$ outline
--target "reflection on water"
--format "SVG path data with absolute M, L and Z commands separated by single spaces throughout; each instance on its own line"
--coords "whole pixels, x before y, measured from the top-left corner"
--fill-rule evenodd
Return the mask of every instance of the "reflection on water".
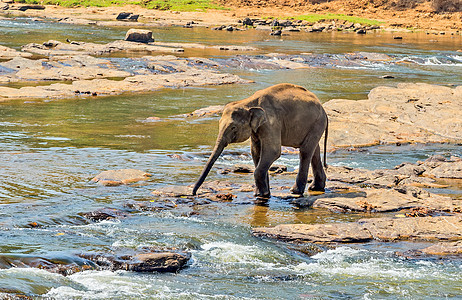
M 253 30 L 232 33 L 212 31 L 208 29 L 154 28 L 155 37 L 158 41 L 244 44 L 258 47 L 262 53 L 277 52 L 297 55 L 305 51 L 321 55 L 343 55 L 356 51 L 385 53 L 403 58 L 403 67 L 394 62 L 392 68 L 340 69 L 319 66 L 300 70 L 252 70 L 233 68 L 232 72 L 253 80 L 254 84 L 181 89 L 112 97 L 48 101 L 13 101 L 0 103 L 0 253 L 27 254 L 33 257 L 50 256 L 64 259 L 83 252 L 105 252 L 115 249 L 149 247 L 186 249 L 193 253 L 189 267 L 177 274 L 136 274 L 128 272 L 88 271 L 66 277 L 33 268 L 13 268 L 0 270 L 0 292 L 20 293 L 62 299 L 304 299 L 316 298 L 335 299 L 457 298 L 462 293 L 461 261 L 448 259 L 441 261 L 420 259 L 407 260 L 393 254 L 417 246 L 411 243 L 353 245 L 324 251 L 311 257 L 295 252 L 284 245 L 255 238 L 250 234 L 252 228 L 287 223 L 318 223 L 352 221 L 365 217 L 375 217 L 370 214 L 336 214 L 320 209 L 298 208 L 286 200 L 274 197 L 265 205 L 256 205 L 251 192 L 239 194 L 237 200 L 230 203 L 213 202 L 209 204 L 143 212 L 130 212 L 126 218 L 96 223 L 81 217 L 83 213 L 102 208 L 126 209 L 126 204 L 135 201 L 150 203 L 157 200 L 150 193 L 156 188 L 172 184 L 188 185 L 195 181 L 215 142 L 218 116 L 194 121 L 170 117 L 200 108 L 241 99 L 264 87 L 281 82 L 300 84 L 312 90 L 324 101 L 334 98 L 362 99 L 374 86 L 406 81 L 420 81 L 461 85 L 461 66 L 436 63 L 432 57 L 444 49 L 444 56 L 459 59 L 454 51 L 460 48 L 460 36 L 451 37 L 404 34 L 401 41 L 393 40 L 390 33 L 377 33 L 364 36 L 343 33 L 293 34 L 279 38 L 269 37 L 267 32 Z M 42 42 L 48 39 L 106 42 L 123 37 L 126 29 L 75 26 L 19 20 L 0 20 L 0 44 L 17 48 L 28 42 Z M 328 164 L 367 168 L 392 168 L 401 163 L 423 160 L 434 154 L 461 156 L 460 145 L 413 145 L 372 147 L 359 151 L 337 151 L 328 155 Z M 105 187 L 91 183 L 90 179 L 103 170 L 125 168 L 141 169 L 154 175 L 149 181 L 129 186 Z M 231 146 L 217 163 L 207 180 L 221 179 L 253 184 L 252 175 L 220 174 L 214 170 L 237 163 L 251 163 L 248 142 Z M 236 53 L 215 53 L 192 50 L 183 54 L 225 59 Z M 292 186 L 294 176 L 271 176 L 272 186 Z M 277 163 L 285 164 L 292 172 L 298 165 L 297 155 L 283 155 Z M 444 181 L 450 188 L 434 191 L 459 196 L 462 190 L 459 182 Z M 385 81 L 380 76 L 390 71 L 397 80 Z M 144 122 L 149 117 L 160 117 L 160 122 Z M 28 30 L 27 36 L 17 33 Z

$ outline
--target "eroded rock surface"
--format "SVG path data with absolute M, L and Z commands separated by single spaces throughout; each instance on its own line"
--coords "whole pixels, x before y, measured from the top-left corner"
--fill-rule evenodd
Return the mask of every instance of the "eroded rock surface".
M 23 52 L 18 51 L 14 49 L 0 45 L 0 59 L 11 59 L 17 57 L 31 57 L 32 55 L 31 53 Z
M 390 87 L 377 87 L 370 92 L 367 100 L 354 101 L 350 100 L 329 100 L 324 106 L 330 118 L 329 131 L 329 142 L 330 148 L 368 146 L 373 145 L 395 143 L 434 143 L 449 142 L 458 143 L 462 142 L 462 87 L 452 88 L 427 84 L 413 84 L 401 83 L 396 88 Z
M 379 218 L 363 219 L 356 222 L 346 223 L 312 224 L 284 224 L 269 228 L 256 228 L 253 232 L 255 236 L 275 238 L 282 240 L 302 243 L 306 242 L 321 243 L 340 243 L 363 242 L 372 240 L 389 241 L 405 240 L 420 241 L 455 241 L 462 240 L 462 216 L 458 215 L 456 216 L 422 217 L 420 218 L 395 218 L 389 217 Z

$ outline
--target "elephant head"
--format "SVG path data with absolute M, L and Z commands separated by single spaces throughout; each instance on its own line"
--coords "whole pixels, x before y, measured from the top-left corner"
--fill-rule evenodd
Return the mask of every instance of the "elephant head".
M 226 105 L 223 111 L 222 116 L 219 122 L 219 132 L 217 138 L 216 143 L 211 155 L 193 189 L 192 195 L 195 195 L 210 171 L 213 165 L 221 154 L 226 146 L 231 143 L 237 143 L 246 141 L 251 135 L 252 131 L 256 132 L 260 126 L 266 122 L 267 120 L 265 111 L 259 107 L 249 107 L 251 108 L 244 107 L 231 103 Z

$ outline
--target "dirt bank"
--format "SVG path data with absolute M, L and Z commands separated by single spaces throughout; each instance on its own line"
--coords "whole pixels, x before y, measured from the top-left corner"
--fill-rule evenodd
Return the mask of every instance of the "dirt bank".
M 229 10 L 217 10 L 186 12 L 151 10 L 134 5 L 106 7 L 83 7 L 67 8 L 55 6 L 46 6 L 42 9 L 28 9 L 24 11 L 18 10 L 23 4 L 11 3 L 0 13 L 5 15 L 40 17 L 65 21 L 66 22 L 86 24 L 89 19 L 96 25 L 119 26 L 132 26 L 134 22 L 115 21 L 117 16 L 120 12 L 130 12 L 139 16 L 137 26 L 149 25 L 154 26 L 184 25 L 193 22 L 197 25 L 210 26 L 229 24 L 235 24 L 246 17 L 257 18 L 275 17 L 280 19 L 309 14 L 340 14 L 382 21 L 381 27 L 387 29 L 419 29 L 441 31 L 447 31 L 457 35 L 462 28 L 462 12 L 456 7 L 455 11 L 439 11 L 430 1 L 408 4 L 401 4 L 396 1 L 383 3 L 377 3 L 358 0 L 340 1 L 339 0 L 323 3 L 308 3 L 300 1 L 272 1 L 266 2 L 247 0 L 234 0 L 232 1 L 222 1 L 222 5 L 226 6 Z

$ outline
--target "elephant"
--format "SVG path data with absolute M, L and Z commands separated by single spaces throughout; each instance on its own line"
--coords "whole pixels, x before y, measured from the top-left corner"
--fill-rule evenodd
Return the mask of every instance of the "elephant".
M 326 153 L 328 130 L 328 117 L 319 100 L 314 94 L 303 87 L 287 83 L 281 83 L 258 91 L 248 98 L 226 104 L 219 122 L 219 131 L 214 149 L 193 189 L 193 195 L 195 195 L 223 150 L 228 144 L 243 142 L 251 137 L 251 153 L 255 168 L 254 174 L 255 184 L 255 194 L 256 198 L 270 199 L 270 191 L 268 171 L 271 166 L 281 155 L 281 146 L 288 146 L 300 149 L 300 162 L 295 184 L 290 191 L 294 194 L 303 195 L 307 182 L 308 173 L 311 161 L 314 179 L 308 190 L 319 191 L 324 191 L 325 187 L 326 176 L 321 159 L 319 143 L 324 132 L 324 167 L 327 168 L 326 159 Z

